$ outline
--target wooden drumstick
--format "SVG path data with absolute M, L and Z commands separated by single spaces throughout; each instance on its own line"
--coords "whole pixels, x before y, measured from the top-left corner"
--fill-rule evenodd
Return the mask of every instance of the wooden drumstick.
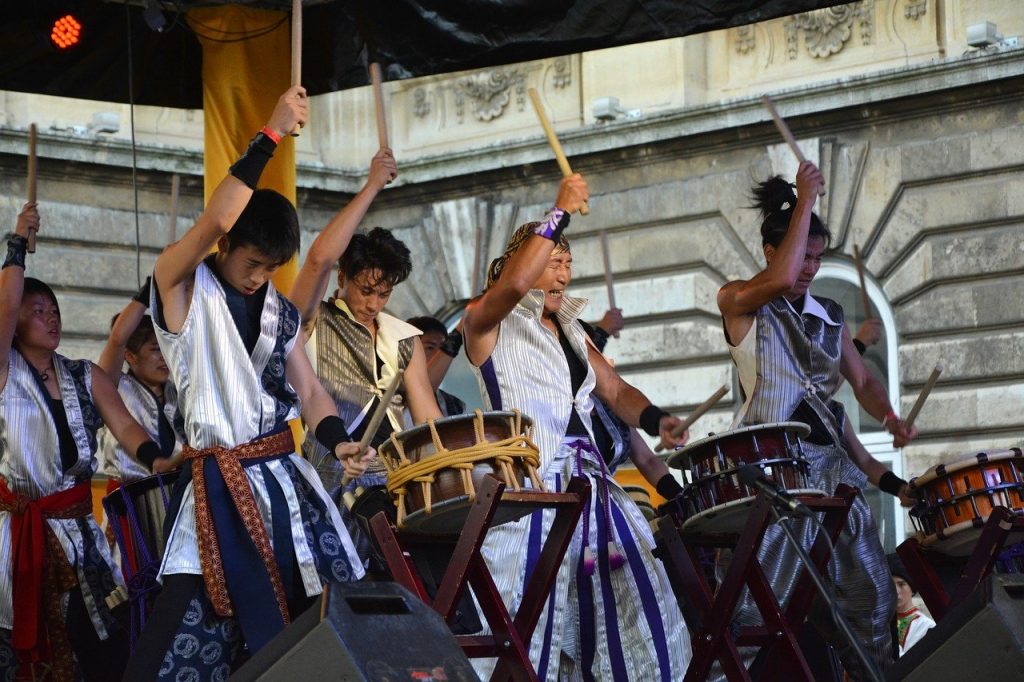
M 854 243 L 854 251 L 855 263 L 858 274 L 860 285 L 860 291 L 864 308 L 865 319 L 871 318 L 871 307 L 869 298 L 867 293 L 863 263 L 858 245 Z
M 27 185 L 27 199 L 28 203 L 35 203 L 37 199 L 37 127 L 35 123 L 31 123 L 29 127 L 28 142 Z M 36 229 L 30 229 L 27 239 L 27 251 L 34 254 L 36 250 Z
M 302 0 L 292 0 L 291 35 L 291 85 L 296 86 L 301 85 L 302 57 Z M 298 137 L 301 129 L 301 125 L 296 125 L 290 134 L 294 137 Z
M 483 258 L 482 250 L 483 234 L 483 229 L 477 225 L 475 232 L 473 266 L 473 270 L 471 276 L 471 286 L 470 299 L 479 294 L 481 283 L 481 262 Z
M 607 232 L 603 230 L 600 233 L 600 237 L 604 269 L 604 276 L 609 304 L 609 308 L 613 309 L 617 308 L 615 299 L 613 275 L 610 259 L 610 251 L 608 241 Z M 619 332 L 615 332 L 614 337 L 619 339 Z
M 168 238 L 167 243 L 170 244 L 176 241 L 176 227 L 178 207 L 178 203 L 180 186 L 180 176 L 173 173 L 171 185 L 171 197 L 168 224 Z
M 402 382 L 404 370 L 399 370 L 392 379 L 379 403 L 371 417 L 364 432 L 363 436 L 359 443 L 359 448 L 360 458 L 369 447 L 371 442 L 387 412 L 388 407 Z M 352 478 L 346 474 L 342 479 L 342 486 L 345 486 Z
M 389 139 L 387 127 L 385 107 L 382 88 L 382 71 L 379 63 L 373 62 L 369 64 L 369 73 L 374 97 L 379 146 L 381 149 L 389 147 Z
M 722 385 L 718 390 L 702 403 L 681 423 L 670 434 L 673 439 L 677 439 L 682 436 L 691 425 L 713 407 L 729 390 L 728 386 Z M 665 448 L 659 443 L 655 448 L 655 452 L 662 452 Z
M 789 146 L 801 165 L 807 160 L 788 126 L 785 121 L 778 113 L 773 101 L 768 95 L 764 95 L 762 99 L 764 105 L 770 114 L 777 129 Z M 825 196 L 826 192 L 823 184 L 818 187 L 818 196 Z
M 938 363 L 934 368 L 932 372 L 907 417 L 905 424 L 908 429 L 912 427 L 929 394 L 936 383 L 943 369 L 942 363 Z
M 571 176 L 573 172 L 564 152 L 541 102 L 538 94 L 535 88 L 530 88 L 528 91 L 537 116 L 543 128 L 550 146 L 555 156 L 559 167 L 564 177 Z M 585 201 L 578 210 L 581 215 L 589 215 L 589 209 Z

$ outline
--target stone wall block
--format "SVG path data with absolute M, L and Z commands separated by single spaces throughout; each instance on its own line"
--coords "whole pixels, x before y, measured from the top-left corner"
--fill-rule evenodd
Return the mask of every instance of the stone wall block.
M 733 367 L 731 361 L 726 361 L 696 365 L 687 365 L 621 372 L 621 377 L 643 392 L 655 403 L 668 410 L 670 406 L 695 405 L 700 404 L 712 394 L 723 384 L 731 385 Z
M 615 361 L 617 367 L 624 371 L 630 371 L 629 365 L 641 363 L 663 364 L 669 366 L 678 361 L 698 361 L 716 356 L 721 357 L 728 353 L 720 328 L 714 321 L 703 318 L 696 320 L 687 320 L 669 323 L 661 323 L 625 326 L 618 339 L 610 339 L 604 352 Z
M 721 284 L 713 274 L 705 270 L 674 273 L 660 273 L 655 275 L 626 279 L 617 273 L 614 286 L 616 302 L 627 318 L 636 316 L 669 314 L 680 311 L 702 310 L 714 315 L 719 315 L 715 297 Z M 586 298 L 590 301 L 584 317 L 598 319 L 608 307 L 607 288 L 603 280 L 581 285 L 572 284 L 570 288 L 571 295 Z
M 44 281 L 56 289 L 70 287 L 96 289 L 129 297 L 137 291 L 136 255 L 129 251 L 113 251 L 95 250 L 78 247 L 50 246 L 46 251 L 46 258 L 37 257 L 29 261 L 28 274 Z M 143 253 L 141 260 L 141 275 L 143 279 L 152 272 L 156 254 Z
M 1024 375 L 1024 330 L 1013 332 L 983 333 L 960 337 L 938 337 L 913 341 L 902 345 L 900 349 L 901 380 L 903 384 L 924 384 L 937 362 L 943 364 L 943 371 L 939 383 L 943 381 L 981 379 L 989 377 L 1003 377 L 1011 375 Z

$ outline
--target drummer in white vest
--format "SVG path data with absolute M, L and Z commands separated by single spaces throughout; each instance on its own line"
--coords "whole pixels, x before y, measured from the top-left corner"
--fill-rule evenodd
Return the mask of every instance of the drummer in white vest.
M 177 393 L 187 444 L 183 449 L 186 464 L 175 486 L 169 518 L 173 519 L 159 576 L 164 585 L 134 651 L 125 678 L 131 680 L 227 678 L 243 639 L 251 653 L 259 650 L 317 598 L 326 582 L 358 580 L 364 573 L 337 510 L 312 467 L 297 453 L 288 422 L 301 414 L 316 436 L 355 476 L 366 468 L 357 444 L 351 442 L 331 400 L 318 381 L 297 339 L 301 333 L 298 310 L 275 289 L 269 278 L 299 250 L 299 226 L 294 206 L 276 191 L 255 188 L 280 139 L 306 120 L 308 107 L 304 89 L 295 85 L 281 96 L 270 119 L 214 191 L 196 224 L 177 242 L 169 246 L 156 261 L 150 304 L 159 342 Z
M 55 293 L 44 282 L 24 276 L 28 236 L 39 228 L 40 218 L 35 204 L 27 204 L 21 211 L 0 272 L 0 679 L 118 680 L 127 655 L 127 632 L 117 624 L 104 600 L 122 581 L 92 512 L 90 480 L 97 466 L 97 431 L 104 422 L 125 450 L 144 460 L 159 454 L 159 448 L 131 417 L 107 376 L 89 361 L 68 359 L 57 352 L 63 326 Z
M 578 320 L 586 301 L 564 295 L 571 278 L 571 254 L 564 233 L 570 217 L 588 198 L 588 186 L 580 175 L 562 180 L 554 207 L 542 220 L 521 226 L 513 235 L 502 257 L 490 264 L 485 292 L 467 305 L 464 330 L 467 356 L 476 371 L 486 407 L 493 410 L 517 409 L 533 418 L 534 438 L 541 455 L 540 473 L 548 490 L 563 491 L 573 475 L 585 476 L 591 482 L 591 494 L 562 564 L 548 604 L 535 629 L 529 652 L 540 680 L 583 679 L 682 680 L 690 658 L 689 637 L 662 565 L 653 558 L 654 539 L 642 512 L 612 477 L 594 445 L 591 425 L 592 393 L 597 395 L 625 421 L 675 447 L 671 431 L 680 421 L 657 408 L 637 389 L 624 382 L 588 340 Z M 502 596 L 513 615 L 521 602 L 526 576 L 530 575 L 553 518 L 553 510 L 544 510 L 522 520 L 490 529 L 482 551 Z M 661 493 L 672 498 L 680 488 L 662 463 L 656 473 L 644 472 Z M 486 662 L 477 667 L 486 679 Z
M 804 162 L 796 175 L 796 195 L 788 183 L 777 176 L 755 188 L 755 198 L 764 218 L 761 231 L 767 267 L 751 279 L 728 282 L 717 296 L 726 335 L 746 399 L 735 425 L 797 421 L 807 423 L 812 430 L 802 448 L 810 465 L 809 484 L 830 493 L 842 482 L 863 489 L 868 479 L 841 445 L 846 420 L 843 406 L 832 398 L 844 378 L 850 383 L 858 402 L 894 436 L 894 447 L 901 447 L 917 434 L 894 413 L 885 389 L 866 368 L 844 324 L 842 308 L 833 301 L 809 295 L 808 291 L 831 235 L 812 210 L 823 178 L 814 164 Z M 892 660 L 892 640 L 889 625 L 895 606 L 895 595 L 885 556 L 871 512 L 863 497 L 858 495 L 837 546 L 834 560 L 840 588 L 837 592 L 839 604 L 874 659 L 882 667 Z M 789 595 L 800 566 L 797 557 L 787 548 L 781 530 L 774 525 L 767 530 L 758 557 L 781 602 Z M 861 680 L 866 674 L 851 645 L 843 637 L 826 611 L 811 620 L 838 652 L 849 676 Z M 737 608 L 736 625 L 758 624 L 761 618 L 749 597 Z M 894 496 L 905 490 L 906 483 L 889 471 L 879 476 L 879 487 Z M 808 522 L 801 526 L 807 547 L 816 529 Z

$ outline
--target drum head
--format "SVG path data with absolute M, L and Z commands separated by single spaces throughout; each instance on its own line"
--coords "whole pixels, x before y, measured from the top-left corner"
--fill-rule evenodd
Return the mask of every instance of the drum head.
M 739 534 L 743 529 L 746 523 L 750 508 L 756 500 L 756 496 L 745 498 L 728 502 L 696 514 L 687 519 L 681 527 L 681 532 L 684 537 L 689 537 L 702 535 Z M 804 496 L 825 497 L 825 492 L 815 489 L 795 489 L 787 492 L 795 496 Z
M 443 442 L 446 449 L 451 450 L 477 445 L 474 426 L 475 412 L 433 420 L 434 427 Z M 423 456 L 429 456 L 435 452 L 429 423 L 424 423 L 394 435 L 395 439 L 402 443 L 407 455 L 411 460 L 416 461 Z M 486 441 L 498 441 L 507 438 L 511 435 L 509 427 L 510 420 L 514 420 L 517 413 L 509 411 L 482 412 L 484 427 L 484 433 Z M 378 448 L 379 457 L 397 464 L 398 456 L 394 445 L 390 439 L 380 444 Z M 532 418 L 521 414 L 521 427 L 525 433 L 532 425 Z
M 924 487 L 940 478 L 964 469 L 982 466 L 1005 460 L 1017 460 L 1017 462 L 1024 462 L 1024 452 L 1019 448 L 1012 448 L 1008 450 L 999 450 L 987 452 L 982 452 L 965 456 L 951 464 L 940 464 L 930 468 L 922 475 L 912 478 L 909 482 L 911 489 L 919 489 Z
M 774 432 L 781 434 L 787 434 L 791 441 L 804 438 L 810 433 L 810 426 L 800 422 L 779 422 L 754 425 L 715 434 L 710 434 L 706 437 L 689 443 L 668 457 L 666 461 L 667 466 L 679 469 L 688 469 L 691 456 L 698 457 L 709 451 L 714 452 L 716 443 L 735 440 L 750 440 L 759 435 L 767 435 Z
M 938 533 L 925 536 L 919 533 L 918 540 L 921 546 L 925 550 L 952 557 L 967 557 L 971 556 L 984 530 L 984 523 L 990 518 L 986 515 L 975 521 L 966 521 L 949 527 Z M 1011 529 L 1003 545 L 1007 547 L 1024 540 L 1024 530 Z
M 462 531 L 474 502 L 466 494 L 433 504 L 429 513 L 425 510 L 419 510 L 406 516 L 400 530 L 406 533 L 440 536 L 458 536 Z M 512 522 L 531 514 L 534 510 L 521 507 L 503 507 L 499 504 L 494 514 L 490 527 Z

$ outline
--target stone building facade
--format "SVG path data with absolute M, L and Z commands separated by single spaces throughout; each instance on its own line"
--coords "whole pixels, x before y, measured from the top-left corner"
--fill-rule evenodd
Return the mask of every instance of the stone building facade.
M 839 7 L 718 32 L 543 61 L 387 84 L 388 117 L 401 178 L 379 198 L 366 224 L 390 226 L 414 249 L 413 281 L 395 291 L 390 311 L 399 316 L 433 314 L 452 319 L 514 226 L 542 214 L 554 197 L 559 175 L 525 93 L 537 87 L 575 169 L 587 175 L 592 191 L 591 214 L 573 219 L 574 293 L 591 298 L 595 320 L 607 306 L 599 235 L 608 233 L 617 304 L 625 310 L 628 326 L 608 350 L 623 375 L 666 408 L 685 413 L 724 383 L 735 390 L 695 426 L 695 434 L 726 429 L 740 400 L 714 297 L 724 281 L 752 276 L 762 265 L 757 216 L 748 206 L 751 184 L 776 172 L 791 178 L 797 165 L 771 124 L 759 97 L 770 92 L 808 157 L 822 166 L 829 189 L 817 209 L 835 235 L 817 290 L 840 299 L 854 325 L 864 318 L 852 256 L 855 243 L 864 255 L 872 304 L 886 324 L 886 338 L 868 357 L 905 414 L 937 362 L 945 371 L 919 418 L 920 438 L 901 452 L 893 452 L 871 418 L 854 412 L 863 441 L 906 478 L 970 452 L 1021 445 L 1024 432 L 1024 92 L 1024 17 L 1017 0 L 864 0 Z M 138 217 L 136 225 L 127 107 L 0 92 L 0 212 L 11 220 L 23 198 L 25 127 L 33 118 L 41 123 L 39 191 L 46 230 L 29 271 L 56 286 L 65 312 L 66 352 L 95 358 L 110 320 L 167 241 L 170 175 L 182 174 L 178 234 L 201 209 L 202 112 L 136 108 Z M 366 88 L 315 98 L 309 131 L 299 139 L 299 202 L 305 244 L 358 187 L 376 143 L 371 95 Z M 996 24 L 1004 43 L 977 49 L 966 44 L 966 27 L 986 21 Z M 88 124 L 97 110 L 121 117 L 117 134 L 91 133 Z M 904 519 L 886 499 L 887 545 L 905 532 Z M 603 99 L 603 120 L 593 113 Z

